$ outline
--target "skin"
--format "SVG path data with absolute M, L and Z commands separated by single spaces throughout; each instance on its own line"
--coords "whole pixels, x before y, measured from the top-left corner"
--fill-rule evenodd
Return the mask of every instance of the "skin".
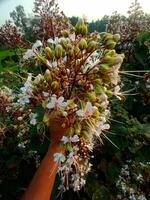
M 56 117 L 54 112 L 54 115 L 50 116 L 50 120 L 49 124 L 50 128 L 52 142 L 49 147 L 47 152 L 41 163 L 34 176 L 27 190 L 22 198 L 22 200 L 48 200 L 50 199 L 53 188 L 55 182 L 55 178 L 57 173 L 58 165 L 59 167 L 59 162 L 55 162 L 54 159 L 54 154 L 57 153 L 63 153 L 61 148 L 60 147 L 60 140 L 62 137 L 66 132 L 66 128 L 63 128 L 62 125 L 64 121 L 64 118 Z

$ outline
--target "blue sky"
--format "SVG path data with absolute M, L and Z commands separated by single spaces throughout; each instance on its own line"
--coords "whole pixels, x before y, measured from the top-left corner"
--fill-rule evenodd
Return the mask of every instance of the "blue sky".
M 99 18 L 99 19 L 106 14 L 110 15 L 112 12 L 117 10 L 119 13 L 126 14 L 126 12 L 133 1 L 134 0 L 58 0 L 59 5 L 62 11 L 63 10 L 67 16 L 73 16 L 71 15 L 80 16 L 78 17 L 86 16 L 88 20 L 95 20 Z M 26 13 L 31 13 L 33 8 L 33 4 L 34 0 L 0 0 L 0 24 L 4 23 L 5 20 L 9 18 L 9 14 L 15 7 L 16 6 L 20 4 L 24 6 Z M 139 0 L 139 1 L 145 12 L 150 13 L 150 4 L 149 0 Z

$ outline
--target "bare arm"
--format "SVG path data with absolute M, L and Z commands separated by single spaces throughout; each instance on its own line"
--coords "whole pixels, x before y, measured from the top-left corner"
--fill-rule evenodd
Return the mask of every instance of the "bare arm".
M 55 119 L 57 120 L 51 120 L 51 124 L 52 124 L 50 127 L 51 133 L 52 143 L 49 147 L 48 151 L 42 161 L 33 178 L 27 190 L 22 198 L 22 200 L 49 200 L 52 192 L 59 163 L 54 161 L 54 154 L 62 151 L 60 147 L 60 140 L 63 134 L 64 135 L 66 131 L 62 126 L 63 120 L 62 121 L 59 119 Z

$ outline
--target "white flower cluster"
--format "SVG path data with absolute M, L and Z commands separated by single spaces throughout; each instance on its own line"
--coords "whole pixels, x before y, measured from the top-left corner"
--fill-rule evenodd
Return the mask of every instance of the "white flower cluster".
M 117 196 L 117 200 L 127 199 L 132 200 L 146 200 L 148 199 L 144 196 L 145 195 L 140 193 L 142 193 L 139 189 L 139 192 L 137 187 L 135 191 L 135 189 L 131 183 L 131 174 L 130 169 L 128 164 L 125 164 L 121 169 L 121 171 L 119 177 L 119 178 L 116 184 L 117 188 L 119 188 L 119 194 Z M 142 183 L 143 182 L 143 178 L 142 174 L 136 175 L 135 173 L 134 175 L 137 182 L 138 180 L 138 184 Z
M 19 103 L 21 107 L 23 107 L 27 104 L 29 104 L 30 100 L 30 96 L 32 93 L 32 82 L 31 84 L 32 78 L 32 74 L 29 74 L 27 79 L 23 87 L 20 88 L 21 93 L 19 95 L 18 93 L 19 100 L 18 98 L 18 103 Z
M 60 162 L 60 165 L 58 169 L 58 173 L 61 175 L 62 185 L 60 186 L 61 190 L 63 187 L 63 190 L 67 189 L 71 186 L 75 192 L 81 189 L 85 184 L 85 174 L 86 174 L 90 171 L 91 167 L 91 165 L 86 157 L 83 158 L 81 155 L 79 143 L 79 139 L 80 139 L 78 135 L 75 135 L 71 137 L 63 136 L 61 140 L 62 141 L 64 145 L 70 145 L 70 150 L 68 154 L 66 156 L 62 153 L 55 153 L 54 156 L 54 161 L 56 162 Z M 88 148 L 88 145 L 85 146 Z

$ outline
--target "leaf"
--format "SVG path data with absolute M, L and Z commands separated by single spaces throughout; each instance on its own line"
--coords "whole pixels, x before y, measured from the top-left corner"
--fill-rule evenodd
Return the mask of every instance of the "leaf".
M 20 158 L 19 157 L 14 155 L 14 156 L 11 157 L 6 163 L 7 168 L 12 169 L 10 168 L 14 168 L 18 166 L 19 166 L 20 160 Z
M 144 124 L 143 126 L 143 130 L 141 131 L 143 135 L 144 134 L 149 140 L 150 138 L 150 124 Z
M 93 193 L 92 200 L 110 200 L 110 193 L 108 189 L 105 187 L 104 186 L 100 187 L 94 194 Z

